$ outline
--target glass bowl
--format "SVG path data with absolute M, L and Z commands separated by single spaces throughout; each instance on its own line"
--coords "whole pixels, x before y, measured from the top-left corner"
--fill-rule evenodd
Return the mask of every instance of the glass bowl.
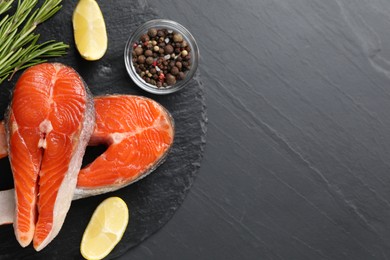
M 174 21 L 163 19 L 157 19 L 155 20 L 151 20 L 138 27 L 134 32 L 129 38 L 126 44 L 124 52 L 124 59 L 126 68 L 128 73 L 131 78 L 139 87 L 148 92 L 161 95 L 173 93 L 180 90 L 184 88 L 194 75 L 197 69 L 199 56 L 199 52 L 197 44 L 193 36 L 185 27 L 178 23 Z M 170 86 L 164 87 L 158 87 L 152 84 L 148 83 L 137 73 L 133 63 L 133 52 L 134 44 L 138 43 L 142 35 L 147 33 L 150 28 L 171 30 L 174 32 L 180 33 L 188 44 L 191 50 L 190 53 L 190 57 L 191 64 L 190 68 L 186 73 L 185 78 L 181 80 L 177 80 L 175 84 Z

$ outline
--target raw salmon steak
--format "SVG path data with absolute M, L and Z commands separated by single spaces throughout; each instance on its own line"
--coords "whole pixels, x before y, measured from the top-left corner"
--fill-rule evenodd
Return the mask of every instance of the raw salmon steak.
M 95 114 L 93 100 L 84 82 L 78 74 L 71 68 L 58 63 L 46 63 L 31 67 L 24 72 L 15 86 L 11 103 L 6 117 L 7 121 L 6 125 L 9 156 L 15 187 L 15 209 L 14 229 L 17 240 L 23 247 L 28 246 L 33 239 L 34 248 L 38 251 L 45 247 L 59 232 L 70 206 L 86 146 L 93 131 Z
M 93 135 L 90 140 L 90 145 L 104 144 L 108 146 L 107 150 L 93 161 L 92 163 L 81 170 L 78 177 L 77 188 L 75 192 L 75 198 L 85 197 L 119 189 L 132 183 L 146 176 L 164 161 L 169 150 L 173 143 L 174 135 L 174 122 L 168 111 L 158 103 L 150 99 L 144 97 L 124 95 L 112 95 L 114 96 L 95 97 L 96 121 L 95 129 Z

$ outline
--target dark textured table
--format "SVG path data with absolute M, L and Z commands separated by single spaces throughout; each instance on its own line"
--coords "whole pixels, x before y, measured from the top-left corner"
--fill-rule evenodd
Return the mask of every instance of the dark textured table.
M 209 121 L 205 154 L 197 179 L 181 207 L 168 224 L 157 233 L 119 259 L 390 259 L 390 49 L 390 2 L 383 0 L 247 0 L 243 1 L 161 0 L 139 3 L 151 5 L 164 17 L 178 21 L 190 29 L 200 44 L 201 59 L 200 70 L 205 87 Z

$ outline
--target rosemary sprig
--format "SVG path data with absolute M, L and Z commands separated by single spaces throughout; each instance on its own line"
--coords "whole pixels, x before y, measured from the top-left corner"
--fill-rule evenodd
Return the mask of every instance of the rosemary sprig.
M 39 63 L 46 62 L 48 57 L 57 57 L 66 54 L 66 50 L 69 46 L 61 42 L 49 41 L 42 43 L 37 43 L 40 35 L 33 33 L 37 26 L 53 16 L 57 12 L 61 9 L 61 0 L 45 0 L 41 7 L 35 8 L 39 0 L 19 0 L 15 12 L 11 15 L 6 13 L 11 7 L 14 0 L 0 0 L 0 84 L 7 78 L 11 79 L 14 74 L 18 71 Z

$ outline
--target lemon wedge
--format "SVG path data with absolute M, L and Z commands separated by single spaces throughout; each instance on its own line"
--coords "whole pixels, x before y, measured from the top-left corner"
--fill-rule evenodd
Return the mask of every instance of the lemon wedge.
M 78 50 L 80 54 L 84 59 L 92 61 L 102 58 L 105 53 L 107 49 L 107 35 L 105 23 L 102 13 L 98 4 L 95 0 L 79 0 L 79 1 L 73 13 L 72 21 L 73 25 L 75 43 Z
M 95 210 L 87 227 L 83 235 L 80 249 L 82 256 L 86 259 L 102 259 L 107 256 L 121 239 L 127 226 L 129 218 L 129 212 L 126 204 L 120 197 L 110 197 L 102 202 Z

